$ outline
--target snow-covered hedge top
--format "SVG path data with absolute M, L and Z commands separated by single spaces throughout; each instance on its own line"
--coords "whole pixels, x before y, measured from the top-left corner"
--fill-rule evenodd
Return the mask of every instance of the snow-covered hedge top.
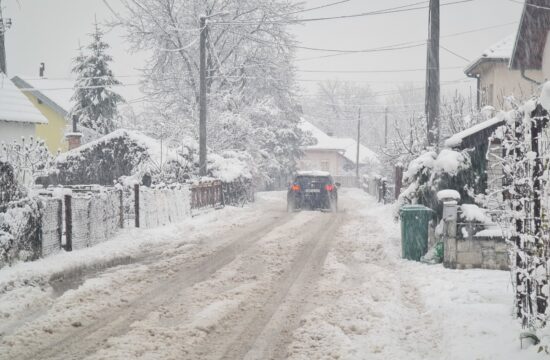
M 160 142 L 140 132 L 126 129 L 119 129 L 96 140 L 90 142 L 77 148 L 62 154 L 57 157 L 57 162 L 64 162 L 69 157 L 77 156 L 84 151 L 92 149 L 106 144 L 117 138 L 127 138 L 143 148 L 145 148 L 152 161 L 159 163 L 164 162 L 174 160 L 178 161 L 179 157 L 177 153 L 166 146 L 161 146 Z
M 472 204 L 464 204 L 460 206 L 462 213 L 461 215 L 464 220 L 469 221 L 473 221 L 482 223 L 487 224 L 492 222 L 488 215 L 486 214 L 486 210 L 481 208 L 476 205 Z

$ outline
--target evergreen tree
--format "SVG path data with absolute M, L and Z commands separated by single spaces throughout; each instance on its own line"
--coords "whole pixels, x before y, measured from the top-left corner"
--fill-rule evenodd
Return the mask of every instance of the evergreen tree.
M 108 134 L 114 130 L 114 120 L 118 112 L 117 105 L 125 100 L 120 95 L 111 90 L 111 86 L 122 84 L 115 79 L 113 73 L 109 67 L 112 57 L 106 53 L 109 45 L 103 41 L 103 33 L 96 22 L 91 44 L 87 47 L 88 53 L 81 52 L 74 60 L 75 65 L 72 70 L 78 76 L 75 85 L 75 92 L 72 98 L 75 104 L 70 113 L 70 118 L 77 116 L 78 121 L 81 125 L 94 130 L 102 134 Z

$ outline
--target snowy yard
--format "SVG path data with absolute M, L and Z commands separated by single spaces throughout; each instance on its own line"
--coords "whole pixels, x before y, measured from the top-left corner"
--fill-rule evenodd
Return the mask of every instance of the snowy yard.
M 267 358 L 316 359 L 534 359 L 541 357 L 534 348 L 520 352 L 518 335 L 520 328 L 511 316 L 513 296 L 509 272 L 477 270 L 457 271 L 400 260 L 399 226 L 393 222 L 391 206 L 380 206 L 359 190 L 344 190 L 341 194 L 341 211 L 337 214 L 315 212 L 285 213 L 285 193 L 260 193 L 258 203 L 246 208 L 228 208 L 191 219 L 179 224 L 158 229 L 125 231 L 115 239 L 86 250 L 62 254 L 0 270 L 0 359 L 126 359 L 262 359 Z

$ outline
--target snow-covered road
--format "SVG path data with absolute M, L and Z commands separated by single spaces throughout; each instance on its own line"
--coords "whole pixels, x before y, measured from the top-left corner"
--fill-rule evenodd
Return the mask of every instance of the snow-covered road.
M 358 189 L 341 192 L 341 211 L 336 214 L 315 212 L 285 213 L 285 193 L 263 193 L 252 207 L 243 209 L 228 208 L 161 229 L 127 231 L 115 240 L 84 251 L 54 256 L 31 264 L 22 264 L 0 272 L 0 359 L 8 359 L 418 359 L 498 359 L 537 358 L 534 351 L 518 353 L 517 327 L 509 315 L 511 297 L 507 272 L 493 271 L 454 271 L 400 260 L 398 225 L 393 223 L 390 206 L 380 206 Z M 80 269 L 75 276 L 66 277 L 67 269 Z M 105 267 L 106 263 L 123 265 Z

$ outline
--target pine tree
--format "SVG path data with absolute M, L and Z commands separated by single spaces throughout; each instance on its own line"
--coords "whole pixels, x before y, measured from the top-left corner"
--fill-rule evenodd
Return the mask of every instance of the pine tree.
M 76 116 L 80 125 L 95 130 L 102 134 L 108 134 L 114 130 L 114 120 L 118 112 L 117 105 L 125 100 L 120 95 L 111 90 L 111 86 L 121 84 L 114 76 L 112 70 L 108 67 L 113 58 L 106 52 L 109 46 L 103 39 L 104 35 L 96 21 L 95 26 L 95 32 L 91 34 L 92 40 L 91 44 L 87 47 L 88 53 L 81 52 L 74 60 L 75 65 L 72 71 L 78 76 L 75 85 L 75 92 L 72 98 L 75 104 L 70 113 L 70 118 Z

